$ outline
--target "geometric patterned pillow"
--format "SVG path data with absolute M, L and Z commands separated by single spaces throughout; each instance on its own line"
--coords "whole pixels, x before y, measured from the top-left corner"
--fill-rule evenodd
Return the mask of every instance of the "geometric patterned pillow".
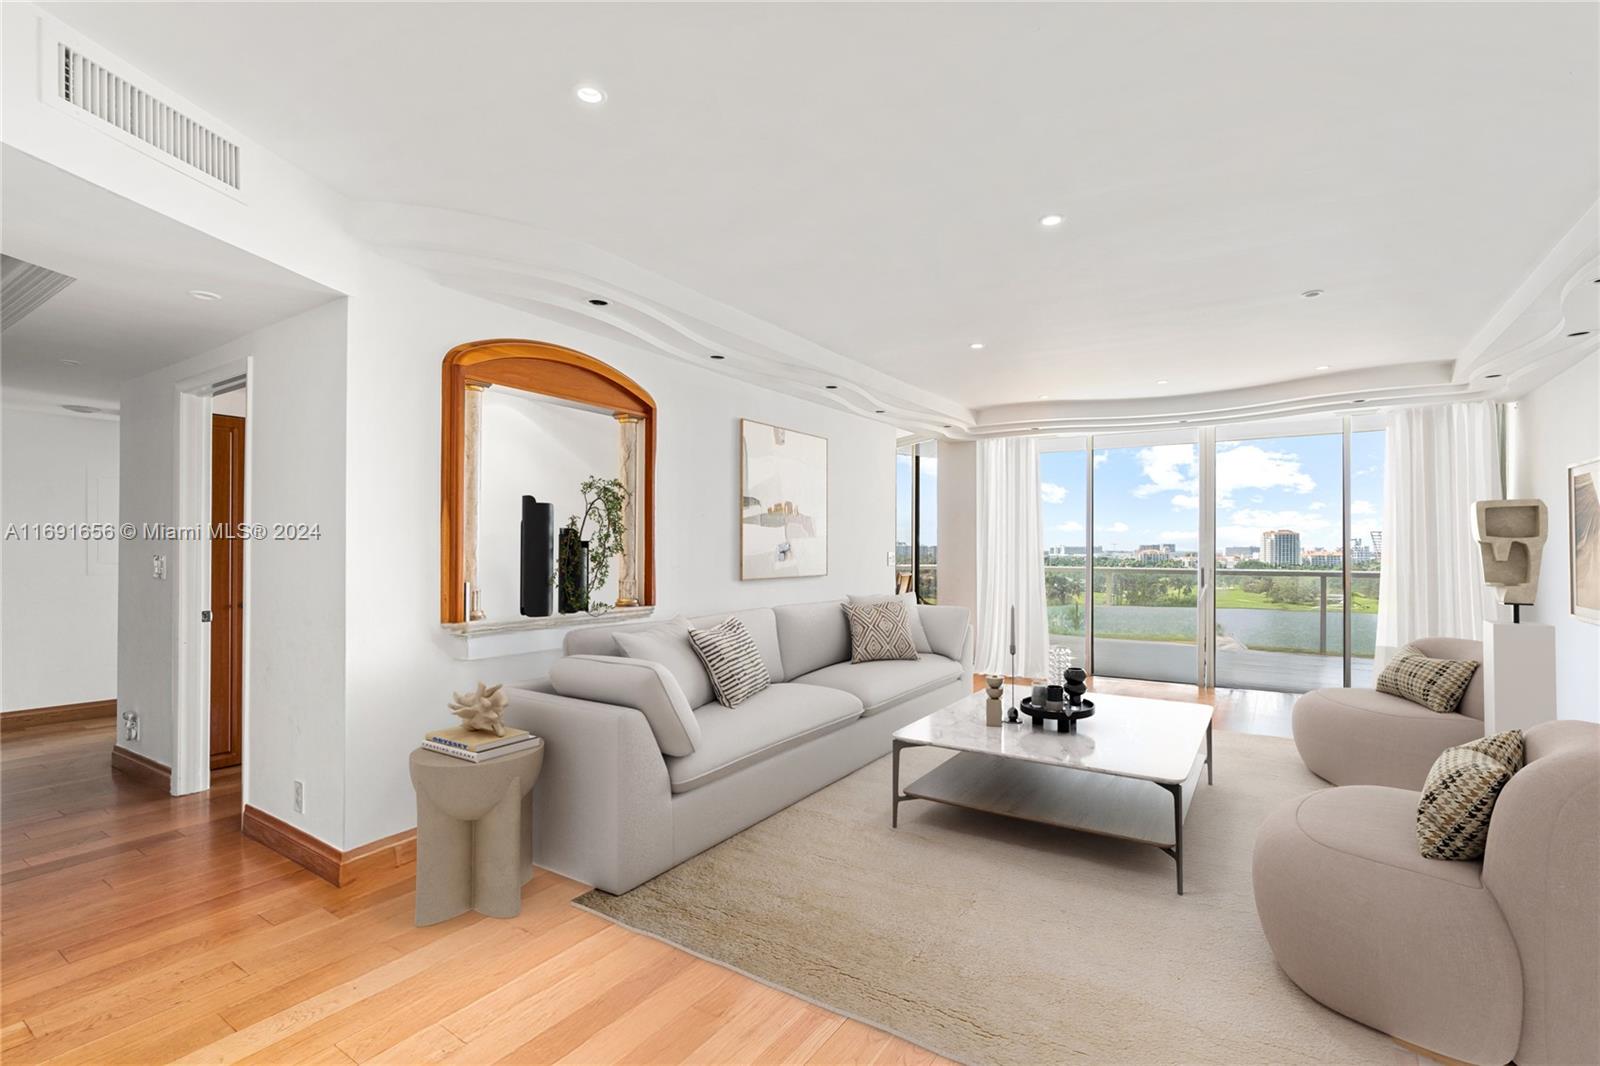
M 1456 710 L 1479 665 L 1477 661 L 1428 658 L 1407 646 L 1384 667 L 1376 682 L 1377 691 L 1397 696 L 1439 713 L 1450 713 Z
M 717 626 L 707 629 L 689 629 L 689 636 L 695 652 L 704 665 L 718 701 L 731 709 L 770 686 L 770 673 L 751 635 L 739 619 L 730 617 Z
M 898 600 L 882 600 L 876 602 L 857 604 L 845 603 L 843 607 L 849 622 L 851 641 L 851 663 L 888 660 L 917 660 L 918 656 L 905 604 Z
M 1419 851 L 1424 858 L 1447 860 L 1475 860 L 1483 856 L 1495 800 L 1514 773 L 1524 766 L 1524 744 L 1521 732 L 1514 730 L 1488 736 L 1461 746 L 1446 749 L 1436 760 L 1426 780 L 1418 810 L 1417 829 Z

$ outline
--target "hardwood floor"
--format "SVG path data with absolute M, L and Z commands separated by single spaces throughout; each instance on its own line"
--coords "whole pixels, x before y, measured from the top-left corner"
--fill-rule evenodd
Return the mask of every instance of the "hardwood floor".
M 1210 704 L 1214 709 L 1214 728 L 1289 738 L 1293 703 L 1298 698 L 1294 694 L 1244 689 L 1204 688 L 1194 685 L 1092 676 L 1088 684 L 1090 692 L 1105 692 L 1145 698 L 1180 700 Z M 973 678 L 974 692 L 983 687 L 983 675 L 975 674 Z
M 928 1051 L 568 906 L 584 886 L 541 870 L 525 889 L 522 915 L 496 921 L 471 914 L 425 929 L 412 926 L 412 865 L 372 872 L 339 889 L 239 833 L 239 777 L 215 776 L 211 792 L 178 799 L 109 767 L 114 722 L 96 721 L 24 728 L 0 738 L 0 1056 L 6 1063 L 303 1062 L 942 1063 Z

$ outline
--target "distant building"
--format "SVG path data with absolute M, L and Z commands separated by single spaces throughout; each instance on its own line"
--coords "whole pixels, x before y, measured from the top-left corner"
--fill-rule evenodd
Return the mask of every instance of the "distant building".
M 1381 561 L 1383 546 L 1383 532 L 1380 530 L 1370 530 L 1370 537 L 1373 553 L 1376 559 Z
M 1366 545 L 1360 537 L 1354 537 L 1351 544 L 1351 558 L 1352 564 L 1362 564 L 1376 561 L 1376 553 L 1373 547 Z
M 1169 544 L 1146 544 L 1139 546 L 1136 552 L 1136 558 L 1141 562 L 1164 562 L 1170 560 L 1175 552 L 1175 545 Z
M 1315 548 L 1307 550 L 1304 556 L 1305 564 L 1310 567 L 1321 569 L 1343 569 L 1343 552 L 1338 549 Z
M 1260 548 L 1253 546 L 1230 546 L 1223 549 L 1224 554 L 1241 560 L 1258 558 L 1260 554 Z
M 1292 567 L 1300 564 L 1301 556 L 1300 534 L 1295 531 L 1282 529 L 1264 532 L 1262 536 L 1261 561 L 1275 567 Z

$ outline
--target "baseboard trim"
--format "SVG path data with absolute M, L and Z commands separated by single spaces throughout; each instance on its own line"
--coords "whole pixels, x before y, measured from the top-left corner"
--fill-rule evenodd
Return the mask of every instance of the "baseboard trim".
M 335 886 L 343 887 L 356 881 L 364 873 L 382 869 L 391 869 L 415 861 L 416 830 L 412 829 L 362 845 L 348 851 L 342 851 L 294 826 L 247 804 L 242 810 L 241 834 L 292 860 Z
M 0 715 L 0 735 L 39 725 L 58 724 L 107 718 L 115 718 L 117 711 L 117 701 L 112 699 L 11 711 Z
M 114 746 L 112 750 L 111 763 L 113 770 L 123 772 L 150 784 L 157 785 L 165 791 L 171 792 L 171 772 L 170 768 L 154 760 L 120 746 Z

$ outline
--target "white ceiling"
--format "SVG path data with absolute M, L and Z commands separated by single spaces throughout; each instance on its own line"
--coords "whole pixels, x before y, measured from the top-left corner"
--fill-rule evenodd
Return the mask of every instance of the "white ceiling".
M 77 280 L 0 336 L 0 381 L 11 398 L 22 395 L 115 406 L 122 382 L 214 348 L 258 328 L 326 302 L 337 295 L 308 280 L 6 147 L 0 172 L 0 246 L 4 253 L 73 277 Z M 224 299 L 205 303 L 187 295 L 192 288 L 217 292 Z
M 1155 398 L 1245 390 L 1317 374 L 1454 361 L 1600 193 L 1600 6 L 1592 4 L 1351 4 L 1037 5 L 225 4 L 51 4 L 53 13 L 351 198 L 450 208 L 527 224 L 592 246 L 970 409 L 1050 399 Z M 586 108 L 571 95 L 577 83 L 602 85 L 609 100 Z M 1067 217 L 1055 230 L 1036 224 L 1047 211 Z

